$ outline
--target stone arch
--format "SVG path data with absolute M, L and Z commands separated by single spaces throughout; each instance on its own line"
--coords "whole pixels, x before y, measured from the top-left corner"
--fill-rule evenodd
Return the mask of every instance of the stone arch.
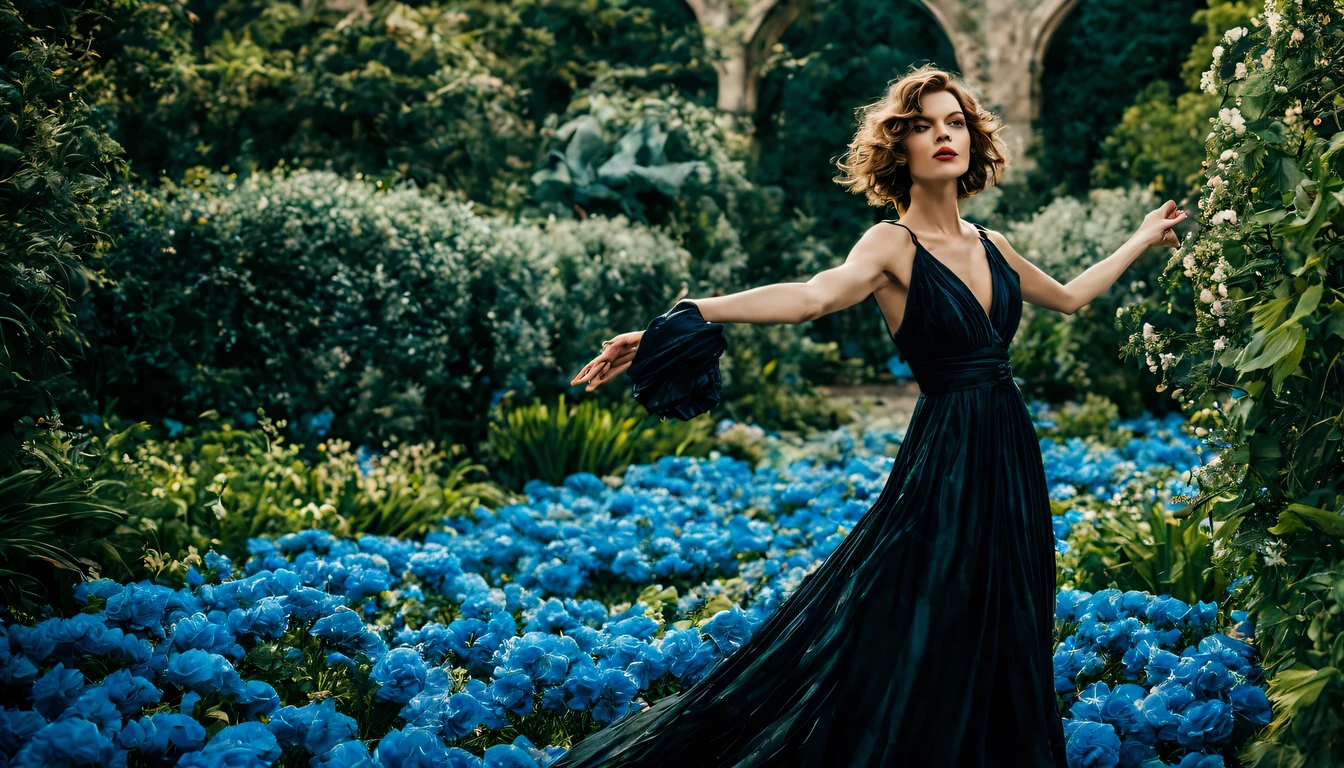
M 1042 62 L 1051 39 L 1078 0 L 920 0 L 951 42 L 962 78 L 980 91 L 987 107 L 997 113 L 1009 127 L 1002 133 L 1013 161 L 1011 167 L 1029 169 L 1033 164 L 1024 152 L 1031 144 L 1033 121 L 1040 116 Z M 687 0 L 704 32 L 707 47 L 720 55 L 715 65 L 719 75 L 718 108 L 739 114 L 754 113 L 760 62 L 790 24 L 799 17 L 804 0 Z

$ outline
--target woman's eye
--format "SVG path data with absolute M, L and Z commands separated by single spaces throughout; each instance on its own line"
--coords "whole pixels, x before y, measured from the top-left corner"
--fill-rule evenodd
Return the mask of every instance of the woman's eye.
M 912 132 L 923 132 L 923 129 L 927 129 L 929 127 L 924 124 L 918 124 L 912 128 Z M 964 121 L 960 120 L 954 120 L 949 124 L 958 125 L 965 125 Z

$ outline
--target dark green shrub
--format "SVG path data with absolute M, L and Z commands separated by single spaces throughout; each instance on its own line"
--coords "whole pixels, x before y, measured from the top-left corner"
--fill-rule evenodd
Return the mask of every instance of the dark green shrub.
M 119 416 L 159 423 L 166 417 L 189 423 L 197 413 L 213 409 L 243 421 L 258 406 L 291 423 L 295 439 L 304 442 L 329 434 L 362 443 L 398 436 L 402 439 L 445 438 L 468 443 L 485 438 L 486 409 L 506 391 L 543 397 L 562 390 L 607 336 L 645 324 L 665 309 L 686 277 L 687 254 L 663 235 L 620 219 L 509 227 L 474 215 L 468 205 L 435 201 L 406 186 L 390 189 L 321 172 L 257 175 L 238 182 L 216 174 L 186 187 L 167 183 L 157 192 L 129 189 L 111 224 L 119 243 L 103 260 L 110 282 L 92 295 L 80 315 L 96 348 L 78 372 L 96 411 L 115 401 Z
M 71 301 L 82 294 L 99 271 L 98 259 L 109 244 L 105 229 L 106 210 L 116 180 L 126 174 L 122 148 L 107 135 L 82 91 L 95 59 L 86 52 L 97 20 L 112 10 L 115 3 L 93 0 L 74 3 L 5 2 L 0 7 L 0 209 L 0 596 L 10 606 L 26 610 L 46 602 L 67 605 L 71 581 L 116 569 L 126 553 L 108 543 L 123 514 L 106 499 L 106 488 L 89 480 L 90 466 L 105 459 L 82 431 L 67 425 L 57 404 L 72 359 L 80 356 L 85 340 L 72 314 Z

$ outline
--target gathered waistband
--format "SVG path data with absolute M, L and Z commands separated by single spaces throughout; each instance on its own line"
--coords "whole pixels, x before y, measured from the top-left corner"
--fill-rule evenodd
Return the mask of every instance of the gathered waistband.
M 908 362 L 922 393 L 932 395 L 938 395 L 992 386 L 1005 390 L 1014 389 L 1015 385 L 1007 349 L 996 346 L 987 346 L 960 355 L 917 362 L 912 360 Z

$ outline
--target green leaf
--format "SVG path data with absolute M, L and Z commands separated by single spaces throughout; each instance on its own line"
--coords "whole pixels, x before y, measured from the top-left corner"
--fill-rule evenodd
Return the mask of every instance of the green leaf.
M 1322 692 L 1330 683 L 1341 675 L 1340 671 L 1333 667 L 1324 667 L 1318 670 L 1303 666 L 1281 671 L 1269 679 L 1268 696 L 1277 705 L 1278 715 L 1270 730 L 1274 730 L 1292 720 L 1298 711 L 1313 704 Z
M 1237 364 L 1237 371 L 1246 372 L 1271 367 L 1290 354 L 1303 343 L 1306 331 L 1298 324 L 1284 324 L 1265 335 L 1260 349 L 1253 350 L 1258 354 Z M 1243 352 L 1243 356 L 1252 354 L 1254 343 Z
M 1337 300 L 1329 305 L 1330 316 L 1326 323 L 1326 332 L 1340 337 L 1344 338 L 1344 302 Z
M 1318 283 L 1309 286 L 1301 295 L 1293 313 L 1284 324 L 1293 323 L 1313 313 L 1319 304 L 1323 294 L 1323 284 Z
M 1279 190 L 1294 190 L 1305 177 L 1301 170 L 1295 157 L 1285 153 L 1273 151 L 1265 164 L 1265 174 L 1269 183 Z M 1255 219 L 1260 223 L 1275 223 L 1288 214 L 1284 208 L 1276 208 L 1264 213 L 1269 214 L 1279 214 L 1270 221 Z
M 1279 395 L 1283 381 L 1297 370 L 1304 353 L 1306 342 L 1305 330 L 1297 326 L 1302 332 L 1296 345 L 1282 358 L 1273 366 L 1271 387 L 1275 395 Z
M 1323 163 L 1328 162 L 1331 157 L 1344 145 L 1344 133 L 1336 133 L 1329 142 L 1327 148 L 1321 155 L 1320 160 Z
M 1279 516 L 1276 526 L 1267 530 L 1271 533 L 1278 535 L 1298 530 L 1316 529 L 1327 535 L 1344 538 L 1344 516 L 1332 511 L 1297 503 L 1289 505 Z

